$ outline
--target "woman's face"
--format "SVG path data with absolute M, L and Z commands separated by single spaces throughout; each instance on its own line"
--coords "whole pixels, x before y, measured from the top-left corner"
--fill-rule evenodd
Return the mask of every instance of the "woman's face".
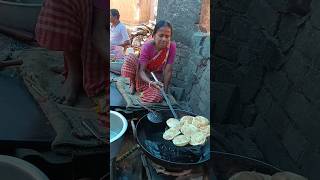
M 167 47 L 170 42 L 171 38 L 171 31 L 170 27 L 166 26 L 159 28 L 154 37 L 154 40 L 157 47 L 161 49 Z

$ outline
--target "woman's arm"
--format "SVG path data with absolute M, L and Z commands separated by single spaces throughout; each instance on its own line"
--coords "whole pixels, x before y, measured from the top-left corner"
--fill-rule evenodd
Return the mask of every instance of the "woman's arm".
M 171 81 L 173 69 L 173 64 L 167 64 L 164 70 L 164 89 L 166 93 L 168 92 L 168 88 Z
M 106 18 L 105 11 L 104 9 L 94 8 L 93 13 L 93 35 L 92 40 L 94 48 L 96 49 L 99 54 L 103 59 L 107 59 L 107 49 L 106 45 L 107 39 L 107 32 L 105 26 L 106 28 Z
M 146 73 L 145 68 L 146 70 L 146 65 L 144 64 L 140 64 L 138 73 L 142 80 L 149 84 L 151 87 L 151 85 L 159 89 L 163 87 L 163 84 L 160 82 L 151 81 L 149 77 Z

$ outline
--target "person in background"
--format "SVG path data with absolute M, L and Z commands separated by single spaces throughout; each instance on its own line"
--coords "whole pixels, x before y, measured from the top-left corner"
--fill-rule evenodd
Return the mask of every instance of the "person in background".
M 106 88 L 110 86 L 106 83 L 109 79 L 107 70 L 109 66 L 107 62 L 107 52 L 106 43 L 107 34 L 105 30 L 107 17 L 107 0 L 45 0 L 39 15 L 35 31 L 36 39 L 40 46 L 50 50 L 63 51 L 64 57 L 64 72 L 65 80 L 63 85 L 59 94 L 53 98 L 56 102 L 68 105 L 74 105 L 82 86 L 88 97 L 94 97 L 101 93 L 106 93 Z
M 133 54 L 129 54 L 126 58 L 122 67 L 121 72 L 122 76 L 130 79 L 130 89 L 132 94 L 137 91 L 142 93 L 141 98 L 142 101 L 150 103 L 157 103 L 162 101 L 162 97 L 160 92 L 160 88 L 164 88 L 165 92 L 168 92 L 168 88 L 172 77 L 173 65 L 176 53 L 176 43 L 171 41 L 173 31 L 172 27 L 170 23 L 166 21 L 159 21 L 155 26 L 153 34 L 153 40 L 147 42 L 143 45 L 140 53 L 140 57 L 138 58 Z M 151 80 L 152 78 L 150 72 L 154 72 L 160 82 L 156 82 Z
M 130 45 L 130 41 L 128 33 L 126 27 L 123 23 L 120 22 L 120 15 L 118 10 L 116 9 L 111 9 L 110 12 L 110 44 L 116 46 L 121 46 L 125 48 L 129 45 Z

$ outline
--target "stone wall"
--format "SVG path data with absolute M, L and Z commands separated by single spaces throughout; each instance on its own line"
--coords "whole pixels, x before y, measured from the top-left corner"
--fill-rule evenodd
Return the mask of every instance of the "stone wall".
M 174 68 L 172 83 L 172 94 L 180 101 L 186 102 L 194 113 L 210 118 L 210 72 L 210 34 L 200 32 L 198 24 L 199 22 L 201 11 L 201 1 L 195 1 L 183 0 L 183 1 L 167 0 L 169 1 L 159 0 L 157 16 L 157 20 L 167 20 L 172 23 L 174 31 L 173 39 L 177 44 L 177 51 Z
M 181 42 L 188 46 L 192 46 L 192 39 L 193 33 L 198 31 L 198 26 L 200 18 L 201 0 L 178 0 L 180 1 L 172 0 L 158 0 L 157 20 L 166 20 L 172 23 L 174 30 L 173 38 L 177 41 Z
M 320 51 L 320 2 L 308 0 L 303 1 L 295 0 L 218 0 L 213 3 L 214 11 L 213 27 L 214 31 L 214 56 L 215 62 L 214 69 L 215 75 L 214 92 L 218 95 L 214 97 L 216 106 L 214 110 L 214 118 L 217 122 L 238 124 L 255 129 L 257 133 L 254 139 L 262 152 L 266 161 L 285 170 L 296 172 L 306 176 L 310 179 L 318 179 L 317 171 L 320 167 L 320 143 L 319 139 L 320 123 L 320 63 L 319 59 Z

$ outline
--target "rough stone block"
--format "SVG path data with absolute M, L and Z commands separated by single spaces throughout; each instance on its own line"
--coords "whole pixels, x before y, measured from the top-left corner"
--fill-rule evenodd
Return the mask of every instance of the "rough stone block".
M 195 32 L 192 37 L 192 48 L 196 50 L 196 52 L 199 52 L 199 48 L 203 45 L 204 41 L 209 37 L 209 34 L 207 33 L 199 32 Z
M 310 69 L 308 73 L 304 76 L 303 80 L 302 90 L 307 98 L 310 99 L 311 102 L 315 102 L 319 100 L 320 100 L 320 72 L 313 69 Z
M 232 63 L 223 59 L 215 57 L 215 63 L 214 70 L 213 70 L 215 73 L 215 81 L 219 82 L 232 83 L 232 84 L 236 82 L 234 76 L 234 71 L 236 68 L 236 64 L 234 63 Z
M 200 52 L 199 54 L 203 56 L 205 58 L 210 58 L 210 51 L 211 47 L 210 42 L 210 36 L 208 36 L 204 41 L 203 46 L 202 44 L 202 48 L 200 48 Z
M 184 87 L 185 85 L 185 81 L 183 81 L 173 78 L 172 80 L 172 84 L 175 86 L 180 87 Z
M 246 42 L 248 41 L 248 32 L 250 32 L 250 28 L 251 26 L 247 19 L 238 16 L 234 16 L 233 18 L 232 16 L 230 27 L 231 25 L 231 37 L 237 41 L 241 41 Z
M 248 65 L 257 63 L 258 60 L 257 53 L 255 50 L 253 50 L 247 46 L 241 46 L 238 54 L 238 62 L 242 65 Z
M 193 66 L 197 67 L 198 65 L 202 64 L 202 63 L 204 59 L 204 57 L 200 55 L 196 54 L 192 55 L 190 59 L 190 63 L 193 63 Z M 195 69 L 197 68 L 193 68 L 191 69 Z
M 200 98 L 202 102 L 210 102 L 210 93 L 209 89 L 207 89 L 201 88 L 200 94 Z
M 183 100 L 184 90 L 183 88 L 175 87 L 171 87 L 170 90 L 172 95 L 179 101 Z
M 249 5 L 252 0 L 240 0 L 236 1 L 228 1 L 227 6 L 232 9 L 236 11 L 241 13 L 245 13 L 247 10 Z
M 224 123 L 230 116 L 230 112 L 232 111 L 233 105 L 237 102 L 233 101 L 237 98 L 234 97 L 238 94 L 237 93 L 236 85 L 232 84 L 213 82 L 211 88 L 212 86 L 212 92 L 215 92 L 212 94 L 211 101 L 213 101 L 215 105 L 216 104 L 214 108 L 214 113 L 213 113 L 216 124 L 217 123 Z
M 248 46 L 251 49 L 259 52 L 261 51 L 265 48 L 267 41 L 267 39 L 265 35 L 261 30 L 261 27 L 259 25 L 255 25 L 255 23 L 251 28 L 249 33 Z
M 296 85 L 301 86 L 302 81 L 304 76 L 307 72 L 308 71 L 308 67 L 306 63 L 307 61 L 307 60 L 299 51 L 295 50 L 293 50 L 291 54 L 288 57 L 288 62 L 285 64 L 284 69 L 287 72 L 289 80 L 296 84 Z
M 305 150 L 305 146 L 306 147 L 308 143 L 304 136 L 300 133 L 298 129 L 296 129 L 293 125 L 289 125 L 289 126 L 284 134 L 282 142 L 288 151 L 291 157 L 297 162 L 299 162 L 302 155 Z
M 271 39 L 267 40 L 264 48 L 261 52 L 261 56 L 263 63 L 268 70 L 269 71 L 271 71 L 278 70 L 285 61 L 286 60 L 283 56 L 279 47 L 278 46 L 278 42 L 275 42 L 274 39 Z
M 312 0 L 288 0 L 288 11 L 294 13 L 298 14 L 302 16 L 306 15 L 310 10 L 310 5 Z
M 264 117 L 269 126 L 274 130 L 280 138 L 282 138 L 287 130 L 289 122 L 289 119 L 286 114 L 282 107 L 276 102 L 272 102 L 272 104 L 270 108 L 266 113 Z
M 195 23 L 199 23 L 199 15 L 201 11 L 201 1 L 195 0 L 197 1 L 183 0 L 179 1 L 173 0 L 168 0 L 164 1 L 159 1 L 158 3 L 157 16 L 157 21 L 165 19 L 172 23 L 172 24 L 174 28 L 173 34 L 175 40 L 182 42 L 187 45 L 191 45 L 192 41 L 190 37 L 192 37 L 193 33 L 196 31 L 197 27 Z
M 285 108 L 289 115 L 291 119 L 295 120 L 294 121 L 298 126 L 302 133 L 306 136 L 307 140 L 314 144 L 319 145 L 320 145 L 319 138 L 320 120 L 319 122 L 320 117 L 320 113 L 319 110 L 314 107 L 302 94 L 296 93 L 290 93 L 290 94 L 286 103 Z
M 248 13 L 249 17 L 255 19 L 258 24 L 262 27 L 267 30 L 267 32 L 271 35 L 273 35 L 276 29 L 276 24 L 278 17 L 278 15 L 276 11 L 264 0 L 253 0 L 250 5 L 249 8 Z
M 226 59 L 227 59 L 232 62 L 236 62 L 238 50 L 238 46 L 233 40 L 223 37 L 219 37 L 221 36 L 217 37 L 214 50 L 214 54 L 217 56 L 222 57 Z
M 198 107 L 200 111 L 199 115 L 200 114 L 201 115 L 205 115 L 207 118 L 208 110 L 207 112 L 208 108 L 209 106 L 210 108 L 210 104 L 211 103 L 207 102 L 200 101 L 198 105 Z
M 284 15 L 283 15 L 281 20 L 278 32 L 279 41 L 280 43 L 281 49 L 283 52 L 287 52 L 291 46 L 293 46 L 294 41 L 297 33 L 298 28 L 297 23 L 299 19 L 298 18 L 296 15 L 286 14 Z
M 213 11 L 213 16 L 215 20 L 214 22 L 213 20 L 214 25 L 213 23 L 213 30 L 219 32 L 223 31 L 224 25 L 225 27 L 226 20 L 226 16 L 228 16 L 226 12 L 225 14 L 225 12 L 220 10 L 221 9 L 216 9 L 218 10 Z
M 263 75 L 263 71 L 262 67 L 258 66 L 258 67 L 252 65 L 252 66 L 243 67 L 243 68 L 247 68 L 247 72 L 245 72 L 241 75 L 243 76 L 238 79 L 240 79 L 239 83 L 240 93 L 241 102 L 244 103 L 248 103 L 253 100 L 253 99 L 260 88 L 262 80 Z
M 255 128 L 257 132 L 255 141 L 259 148 L 259 149 L 263 154 L 266 161 L 282 169 L 289 171 L 295 172 L 299 172 L 298 168 L 287 152 L 286 148 L 283 146 L 280 140 L 275 134 L 272 129 L 268 126 L 264 119 L 260 116 L 257 116 L 257 120 L 255 122 L 253 127 Z
M 305 153 L 302 157 L 302 170 L 304 175 L 311 180 L 315 180 L 319 179 L 320 160 L 320 154 L 315 152 L 311 152 L 309 153 Z
M 265 77 L 265 81 L 266 87 L 277 100 L 281 102 L 286 96 L 288 90 L 289 84 L 289 82 L 287 78 L 285 73 L 278 71 L 280 72 L 268 72 Z
M 270 5 L 273 9 L 279 12 L 286 12 L 288 3 L 288 0 L 266 0 Z
M 320 69 L 320 63 L 318 60 L 318 59 L 320 56 L 320 51 L 317 49 L 320 49 L 320 31 L 313 28 L 309 21 L 307 22 L 303 29 L 303 31 L 298 35 L 296 40 L 295 43 L 298 51 L 299 50 L 309 61 L 305 63 L 312 65 L 313 65 L 314 68 Z
M 258 94 L 256 100 L 255 98 L 255 102 L 257 109 L 258 114 L 264 115 L 268 112 L 271 107 L 272 103 L 272 97 L 270 93 L 264 88 L 261 88 L 260 92 Z
M 248 127 L 252 126 L 252 122 L 253 123 L 255 118 L 257 114 L 256 110 L 256 106 L 253 104 L 247 106 L 246 107 L 245 105 L 241 119 L 241 123 L 246 127 Z

